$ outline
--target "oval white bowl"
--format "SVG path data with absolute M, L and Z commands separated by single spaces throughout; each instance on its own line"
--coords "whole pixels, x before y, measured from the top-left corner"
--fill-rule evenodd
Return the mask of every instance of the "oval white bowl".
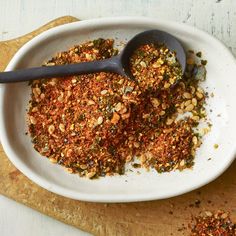
M 106 18 L 87 20 L 56 27 L 41 34 L 27 43 L 18 51 L 9 64 L 6 70 L 10 70 L 41 65 L 43 61 L 50 58 L 57 52 L 65 50 L 76 44 L 101 37 L 106 38 L 113 38 L 118 42 L 125 42 L 137 33 L 149 29 L 158 29 L 166 31 L 176 36 L 184 45 L 188 49 L 192 49 L 203 52 L 204 58 L 208 59 L 207 70 L 207 80 L 203 85 L 209 93 L 213 92 L 214 96 L 209 98 L 207 110 L 213 109 L 208 113 L 213 125 L 211 131 L 204 139 L 203 144 L 197 153 L 193 170 L 178 171 L 160 174 L 154 171 L 147 172 L 141 169 L 138 175 L 136 170 L 132 172 L 128 171 L 126 175 L 101 178 L 93 181 L 66 173 L 59 165 L 51 164 L 47 159 L 42 157 L 34 150 L 29 137 L 25 135 L 27 128 L 25 120 L 28 103 L 30 96 L 30 87 L 25 83 L 15 83 L 0 86 L 0 137 L 4 150 L 13 164 L 24 174 L 33 181 L 44 188 L 60 195 L 79 200 L 99 202 L 125 202 L 161 199 L 176 196 L 191 191 L 212 181 L 227 169 L 234 159 L 236 148 L 235 136 L 236 130 L 235 122 L 236 118 L 236 108 L 234 95 L 236 90 L 236 61 L 227 48 L 220 42 L 211 36 L 195 28 L 182 24 L 148 18 L 126 17 Z M 216 143 L 220 146 L 217 150 L 213 147 Z

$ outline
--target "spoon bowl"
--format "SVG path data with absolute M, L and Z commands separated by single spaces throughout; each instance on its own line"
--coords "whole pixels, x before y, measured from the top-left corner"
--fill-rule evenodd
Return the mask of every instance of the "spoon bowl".
M 135 50 L 141 46 L 147 44 L 162 45 L 162 44 L 166 46 L 170 51 L 175 52 L 176 52 L 176 57 L 180 64 L 182 69 L 182 73 L 183 75 L 185 70 L 186 64 L 186 55 L 182 45 L 181 44 L 174 36 L 166 32 L 158 30 L 149 30 L 138 34 L 135 36 L 128 42 L 123 50 L 120 55 L 121 64 L 124 70 L 125 75 L 130 78 L 133 78 L 132 72 L 130 70 L 130 59 Z
M 135 80 L 130 69 L 130 59 L 135 50 L 140 46 L 146 44 L 151 44 L 157 45 L 164 44 L 170 50 L 176 52 L 176 57 L 180 64 L 182 68 L 182 74 L 185 70 L 186 61 L 186 57 L 185 52 L 180 42 L 172 35 L 163 31 L 155 30 L 149 30 L 138 34 L 131 39 L 124 48 L 119 55 L 106 59 L 97 61 L 85 62 L 80 63 L 63 65 L 55 66 L 49 66 L 37 67 L 5 72 L 0 72 L 0 83 L 7 83 L 29 81 L 37 79 L 57 77 L 61 77 L 74 75 L 85 74 L 99 72 L 113 72 L 129 78 L 132 80 Z

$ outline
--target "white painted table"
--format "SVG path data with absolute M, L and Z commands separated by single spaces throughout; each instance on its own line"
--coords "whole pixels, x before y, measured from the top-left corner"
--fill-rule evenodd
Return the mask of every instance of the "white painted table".
M 7 40 L 27 33 L 57 17 L 65 15 L 71 15 L 83 19 L 110 16 L 145 16 L 154 17 L 181 22 L 195 26 L 210 33 L 225 43 L 232 51 L 236 55 L 236 0 L 139 0 L 65 0 L 67 1 L 59 0 L 35 1 L 29 0 L 0 0 L 0 40 Z M 72 227 L 65 225 L 26 207 L 4 197 L 0 195 L 0 236 L 9 236 L 13 235 L 22 236 L 45 236 L 43 235 L 52 236 L 56 235 L 60 236 L 69 235 L 89 235 Z

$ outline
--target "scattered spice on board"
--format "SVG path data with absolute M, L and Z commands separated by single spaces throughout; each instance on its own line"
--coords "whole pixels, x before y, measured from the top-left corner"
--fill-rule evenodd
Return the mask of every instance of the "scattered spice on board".
M 189 226 L 191 230 L 191 236 L 205 236 L 209 235 L 214 236 L 235 236 L 236 234 L 236 224 L 231 221 L 229 213 L 221 211 L 219 211 L 215 213 L 208 211 L 204 211 L 206 212 L 201 212 L 199 216 L 193 218 L 192 220 L 192 224 L 189 225 Z
M 116 174 L 124 174 L 126 163 L 132 162 L 135 155 L 140 163 L 134 164 L 135 167 L 152 168 L 156 169 L 158 173 L 174 170 L 181 170 L 192 167 L 194 163 L 194 157 L 197 149 L 201 144 L 201 139 L 204 134 L 198 134 L 196 128 L 199 122 L 206 118 L 205 105 L 206 93 L 198 84 L 206 78 L 206 70 L 200 59 L 191 51 L 188 55 L 186 73 L 182 76 L 181 66 L 175 57 L 175 53 L 171 52 L 163 45 L 142 45 L 136 50 L 130 60 L 131 69 L 137 81 L 132 81 L 117 74 L 104 72 L 91 74 L 39 80 L 35 80 L 31 85 L 32 92 L 28 110 L 29 132 L 35 149 L 42 155 L 48 158 L 51 162 L 60 164 L 65 167 L 67 171 L 91 178 Z M 113 46 L 114 41 L 110 39 L 98 39 L 75 46 L 64 52 L 59 53 L 44 65 L 47 66 L 105 59 L 117 54 L 118 52 Z

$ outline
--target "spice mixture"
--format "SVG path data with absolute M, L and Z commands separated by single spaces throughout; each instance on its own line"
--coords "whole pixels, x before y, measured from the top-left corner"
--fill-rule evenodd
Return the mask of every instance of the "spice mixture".
M 200 216 L 194 218 L 193 221 L 193 225 L 189 227 L 191 227 L 191 236 L 206 236 L 210 235 L 215 236 L 235 236 L 236 234 L 236 224 L 232 222 L 227 212 L 220 211 L 216 213 L 215 214 L 209 211 L 201 212 Z
M 114 73 L 105 73 L 105 72 L 61 78 L 56 78 L 37 80 L 31 84 L 32 92 L 28 113 L 29 131 L 34 147 L 39 153 L 48 158 L 54 163 L 62 164 L 70 173 L 78 173 L 89 178 L 108 175 L 116 173 L 123 174 L 125 170 L 125 163 L 132 162 L 134 155 L 138 158 L 142 167 L 149 168 L 154 168 L 159 172 L 163 172 L 178 169 L 190 168 L 193 164 L 196 150 L 201 145 L 201 135 L 197 134 L 195 129 L 199 121 L 206 117 L 204 106 L 206 94 L 199 86 L 199 81 L 204 80 L 206 76 L 205 61 L 200 60 L 201 55 L 190 51 L 188 56 L 186 73 L 182 76 L 181 66 L 176 59 L 175 54 L 171 52 L 163 45 L 144 45 L 136 50 L 130 60 L 131 70 L 137 81 L 133 81 Z M 80 45 L 76 45 L 67 51 L 59 53 L 44 65 L 47 66 L 105 59 L 117 54 L 117 50 L 113 48 L 113 39 L 98 39 Z
M 163 45 L 159 45 L 147 44 L 149 45 L 144 45 L 137 49 L 134 53 L 130 60 L 131 70 L 139 85 L 144 91 L 151 88 L 155 90 L 161 90 L 170 88 L 176 81 L 182 79 L 182 72 L 181 67 L 179 63 L 176 58 L 175 53 L 170 51 Z

